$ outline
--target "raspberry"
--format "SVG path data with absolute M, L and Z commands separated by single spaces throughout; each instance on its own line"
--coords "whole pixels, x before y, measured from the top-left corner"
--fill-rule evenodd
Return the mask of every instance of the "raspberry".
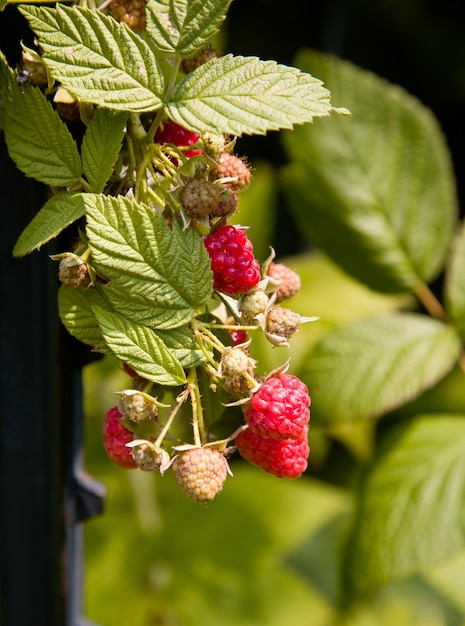
M 269 300 L 268 295 L 261 289 L 256 289 L 251 291 L 243 296 L 239 304 L 239 310 L 242 316 L 245 321 L 252 322 L 256 317 L 258 315 L 264 312 L 268 304 Z
M 301 281 L 299 275 L 293 270 L 283 264 L 275 263 L 271 263 L 267 269 L 267 275 L 280 283 L 275 292 L 276 296 L 276 302 L 280 302 L 289 299 L 298 293 L 301 287 Z
M 217 169 L 215 171 L 216 178 L 235 178 L 235 180 L 229 182 L 229 185 L 234 188 L 244 188 L 249 185 L 251 178 L 251 173 L 249 168 L 242 159 L 232 154 L 226 152 L 221 155 Z
M 123 414 L 133 422 L 137 423 L 146 420 L 155 419 L 158 415 L 158 410 L 154 398 L 145 393 L 133 390 L 127 390 L 122 392 L 122 396 L 119 404 Z
M 218 185 L 208 180 L 202 179 L 192 179 L 187 182 L 181 191 L 180 198 L 182 205 L 186 213 L 191 217 L 201 219 L 208 216 L 214 212 L 221 199 L 221 190 Z
M 243 458 L 267 472 L 281 478 L 297 479 L 306 469 L 308 464 L 309 449 L 306 432 L 300 439 L 290 439 L 276 440 L 262 437 L 258 434 L 253 432 L 248 428 L 237 435 L 236 440 L 236 444 L 239 451 Z
M 301 316 L 293 311 L 279 306 L 273 306 L 269 311 L 266 317 L 266 330 L 269 334 L 288 339 L 294 335 L 297 332 L 302 320 Z
M 78 256 L 72 253 L 66 253 L 60 261 L 58 277 L 61 282 L 65 287 L 82 288 L 87 287 L 91 281 L 87 264 Z
M 237 329 L 239 330 L 228 330 L 228 332 L 232 339 L 234 347 L 235 346 L 248 342 L 248 336 L 246 331 L 242 329 Z
M 146 0 L 112 0 L 110 7 L 111 15 L 119 22 L 123 22 L 132 30 L 137 33 L 138 33 L 144 30 L 146 26 Z
M 245 417 L 251 431 L 263 437 L 275 439 L 300 439 L 306 431 L 310 416 L 309 407 L 311 402 L 306 385 L 295 376 L 286 374 L 276 377 L 272 377 L 265 381 L 258 391 L 254 394 L 249 407 L 245 412 Z
M 231 295 L 242 292 L 247 292 L 258 284 L 260 280 L 260 267 L 253 254 L 253 247 L 244 230 L 227 224 L 205 238 L 204 242 L 211 259 L 211 265 L 214 276 L 214 289 L 221 292 Z
M 158 128 L 155 134 L 155 141 L 160 144 L 169 143 L 173 144 L 176 146 L 189 146 L 195 144 L 199 139 L 199 135 L 196 133 L 186 129 L 171 120 L 165 120 L 163 123 L 163 127 Z M 202 155 L 203 151 L 199 149 L 193 149 L 184 151 L 185 156 L 189 158 L 198 155 Z
M 228 465 L 226 459 L 223 454 L 214 448 L 204 447 L 192 447 L 180 453 L 174 460 L 172 466 L 176 481 L 192 500 L 199 502 L 210 502 L 221 491 L 228 473 Z
M 133 433 L 126 429 L 120 420 L 122 415 L 117 407 L 113 407 L 106 414 L 103 427 L 103 443 L 106 451 L 110 459 L 119 466 L 125 469 L 132 469 L 138 467 L 133 458 L 130 449 L 125 445 L 133 440 Z
M 212 45 L 209 45 L 202 49 L 193 56 L 183 60 L 182 63 L 182 69 L 186 74 L 196 69 L 213 58 L 217 58 L 218 54 Z
M 123 368 L 126 373 L 131 377 L 134 378 L 138 376 L 137 372 L 127 364 L 128 363 L 123 362 Z
M 249 356 L 245 350 L 238 348 L 227 348 L 223 354 L 220 363 L 220 369 L 223 383 L 228 392 L 236 396 L 248 396 L 256 384 L 253 374 L 255 363 Z

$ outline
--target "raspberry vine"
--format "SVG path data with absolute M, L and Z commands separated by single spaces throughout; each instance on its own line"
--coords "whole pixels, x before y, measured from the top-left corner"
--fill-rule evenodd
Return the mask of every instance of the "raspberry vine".
M 297 70 L 252 58 L 221 55 L 210 42 L 225 16 L 231 0 L 185 0 L 168 9 L 165 3 L 113 0 L 97 8 L 88 3 L 52 8 L 20 7 L 37 36 L 34 47 L 23 46 L 23 64 L 13 71 L 0 56 L 0 76 L 5 112 L 5 134 L 10 154 L 22 171 L 51 186 L 50 199 L 18 239 L 14 252 L 17 257 L 30 253 L 74 223 L 76 236 L 70 248 L 53 257 L 59 264 L 59 312 L 64 325 L 73 336 L 100 352 L 118 357 L 130 377 L 130 386 L 120 392 L 119 402 L 106 414 L 102 441 L 111 460 L 124 468 L 163 473 L 171 469 L 180 485 L 194 501 L 207 502 L 217 496 L 230 472 L 227 459 L 236 449 L 250 462 L 279 477 L 296 478 L 306 469 L 309 450 L 307 440 L 310 399 L 306 385 L 286 372 L 288 359 L 278 371 L 261 374 L 252 355 L 255 334 L 263 332 L 273 346 L 287 346 L 302 322 L 311 321 L 280 305 L 298 292 L 301 280 L 291 269 L 273 262 L 274 253 L 260 266 L 246 228 L 229 222 L 240 209 L 240 199 L 253 177 L 246 157 L 236 154 L 237 139 L 244 133 L 261 133 L 306 122 L 333 112 L 328 93 L 318 80 Z M 33 106 L 40 116 L 29 144 L 27 111 Z M 222 418 L 232 410 L 235 424 Z M 268 116 L 264 119 L 261 105 L 266 102 Z M 22 158 L 26 148 L 31 158 Z M 47 135 L 40 133 L 46 122 Z

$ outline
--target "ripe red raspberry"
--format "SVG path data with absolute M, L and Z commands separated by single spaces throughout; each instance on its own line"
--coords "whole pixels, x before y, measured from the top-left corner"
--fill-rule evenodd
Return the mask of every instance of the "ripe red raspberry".
M 117 21 L 125 23 L 129 28 L 138 33 L 144 30 L 146 26 L 146 0 L 112 0 L 110 7 L 110 11 L 112 15 Z
M 106 451 L 110 459 L 119 466 L 125 469 L 132 469 L 138 467 L 131 454 L 130 448 L 126 447 L 126 444 L 133 440 L 133 433 L 126 429 L 120 420 L 122 415 L 117 407 L 113 407 L 106 414 L 103 427 L 103 443 Z
M 253 254 L 253 247 L 244 230 L 227 224 L 205 238 L 204 242 L 211 259 L 211 265 L 214 275 L 214 289 L 221 292 L 231 295 L 242 292 L 247 292 L 258 284 L 260 280 L 260 267 Z
M 278 440 L 262 437 L 258 434 L 253 432 L 248 428 L 237 435 L 236 440 L 236 444 L 239 451 L 243 458 L 267 472 L 281 478 L 297 479 L 306 469 L 308 464 L 307 460 L 310 452 L 307 439 L 307 432 L 299 439 L 286 439 Z
M 169 143 L 173 144 L 176 146 L 189 146 L 195 144 L 199 139 L 199 135 L 196 133 L 186 129 L 171 120 L 165 120 L 163 123 L 163 127 L 158 128 L 155 134 L 155 141 L 160 144 Z M 203 151 L 199 149 L 193 149 L 184 151 L 184 155 L 189 158 L 198 155 L 202 155 Z
M 206 447 L 193 447 L 183 451 L 177 456 L 173 462 L 172 467 L 176 481 L 191 499 L 198 502 L 210 502 L 222 489 L 228 473 L 228 464 L 226 459 L 222 453 L 214 448 Z
M 277 377 L 272 377 L 265 381 L 258 391 L 254 394 L 249 407 L 245 412 L 245 417 L 251 431 L 263 437 L 275 439 L 300 439 L 306 431 L 310 416 L 310 398 L 306 385 L 295 376 L 286 374 Z

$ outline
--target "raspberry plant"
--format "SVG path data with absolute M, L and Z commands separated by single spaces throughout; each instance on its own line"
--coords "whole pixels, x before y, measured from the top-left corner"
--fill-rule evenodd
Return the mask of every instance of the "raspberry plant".
M 240 194 L 250 183 L 251 173 L 245 159 L 234 154 L 237 137 L 293 127 L 336 112 L 321 81 L 299 70 L 256 58 L 217 54 L 210 43 L 226 15 L 231 0 L 131 1 L 112 0 L 98 7 L 88 2 L 50 7 L 19 5 L 37 39 L 30 47 L 23 46 L 23 64 L 14 70 L 0 56 L 0 80 L 5 114 L 4 130 L 9 153 L 21 172 L 50 186 L 50 198 L 19 238 L 12 254 L 21 258 L 59 235 L 71 247 L 53 257 L 60 265 L 59 314 L 69 333 L 102 354 L 113 354 L 132 375 L 130 388 L 121 391 L 120 401 L 106 416 L 103 441 L 110 458 L 123 467 L 164 472 L 172 467 L 178 482 L 195 501 L 210 501 L 222 487 L 235 436 L 249 427 L 242 416 L 226 433 L 220 422 L 225 405 L 247 408 L 261 388 L 277 378 L 285 381 L 286 356 L 277 371 L 260 374 L 248 351 L 256 333 L 263 333 L 273 345 L 286 346 L 302 322 L 310 320 L 274 304 L 282 281 L 271 278 L 256 260 L 246 228 L 228 224 L 228 218 L 240 209 Z M 286 419 L 299 422 L 299 471 L 279 466 L 294 448 L 276 451 L 272 465 L 258 462 L 264 469 L 280 476 L 297 477 L 306 467 L 308 407 L 303 403 L 286 413 Z M 234 346 L 228 331 L 247 333 L 247 341 Z M 245 303 L 245 295 L 262 302 L 255 310 Z M 175 434 L 178 420 L 184 421 L 183 439 Z M 220 476 L 214 486 L 207 483 L 217 470 Z M 215 459 L 212 467 L 203 468 L 206 457 Z M 270 402 L 281 406 L 272 394 Z

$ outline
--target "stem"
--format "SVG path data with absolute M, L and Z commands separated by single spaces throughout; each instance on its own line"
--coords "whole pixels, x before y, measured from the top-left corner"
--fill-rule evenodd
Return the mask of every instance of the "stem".
M 203 413 L 198 384 L 196 369 L 192 367 L 188 379 L 188 387 L 191 399 L 193 418 L 193 428 L 194 442 L 195 446 L 200 447 L 206 442 L 205 426 L 203 418 Z
M 209 330 L 204 324 L 196 320 L 194 324 L 194 332 L 197 336 L 202 335 L 204 340 L 205 340 L 215 349 L 221 354 L 225 351 L 225 347 L 216 336 L 216 335 Z
M 153 143 L 154 138 L 156 131 L 158 128 L 165 115 L 163 108 L 158 110 L 155 118 L 146 134 L 145 141 L 150 142 L 148 143 Z
M 160 447 L 162 442 L 173 422 L 176 415 L 184 402 L 187 398 L 189 394 L 189 390 L 185 389 L 178 397 L 176 406 L 175 406 L 162 430 L 154 443 L 155 447 Z
M 437 319 L 445 321 L 446 319 L 446 315 L 444 309 L 439 301 L 426 284 L 421 284 L 417 289 L 415 293 L 417 297 L 428 312 L 433 317 Z
M 86 192 L 92 192 L 92 189 L 88 182 L 82 177 L 81 178 L 80 176 L 79 181 L 81 184 L 81 185 Z

